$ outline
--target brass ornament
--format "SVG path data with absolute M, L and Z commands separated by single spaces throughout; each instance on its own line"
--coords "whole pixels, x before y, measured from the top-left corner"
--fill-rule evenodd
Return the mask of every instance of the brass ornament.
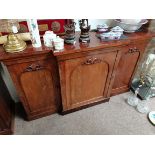
M 7 37 L 7 41 L 3 46 L 6 52 L 12 53 L 19 52 L 23 51 L 27 46 L 25 42 L 22 40 L 18 38 L 16 34 L 11 33 L 11 35 L 10 33 Z
M 20 52 L 24 50 L 27 46 L 25 42 L 17 36 L 17 33 L 20 28 L 20 26 L 18 20 L 14 19 L 3 19 L 1 20 L 0 21 L 0 31 L 3 32 L 8 32 L 9 34 L 8 33 L 6 44 L 5 42 L 3 46 L 5 50 L 5 51 L 11 53 Z

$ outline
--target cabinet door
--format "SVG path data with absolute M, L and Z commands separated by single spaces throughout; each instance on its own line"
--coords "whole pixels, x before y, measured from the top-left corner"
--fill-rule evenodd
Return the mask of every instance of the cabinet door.
M 125 92 L 129 90 L 130 83 L 136 69 L 138 63 L 142 57 L 143 54 L 146 46 L 147 45 L 147 41 L 143 42 L 135 43 L 137 44 L 132 44 L 126 47 L 122 48 L 120 62 L 119 60 L 118 66 L 116 70 L 116 72 L 114 82 L 112 89 L 112 91 L 111 95 L 114 95 Z
M 56 77 L 55 79 L 56 74 L 55 70 L 52 64 L 53 64 L 52 60 L 48 59 L 44 60 L 40 60 L 32 62 L 28 62 L 16 64 L 9 66 L 8 67 L 9 70 L 12 78 L 17 89 L 20 98 L 23 104 L 27 114 L 28 119 L 30 120 L 36 118 L 56 112 L 58 111 L 59 105 L 57 98 L 58 91 L 58 87 Z
M 113 52 L 106 53 L 102 54 L 99 54 L 83 57 L 67 60 L 60 62 L 59 63 L 60 71 L 61 85 L 62 99 L 63 107 L 63 111 L 66 111 L 72 109 L 89 104 L 95 102 L 103 100 L 107 98 L 107 93 L 111 75 L 117 52 L 115 51 Z

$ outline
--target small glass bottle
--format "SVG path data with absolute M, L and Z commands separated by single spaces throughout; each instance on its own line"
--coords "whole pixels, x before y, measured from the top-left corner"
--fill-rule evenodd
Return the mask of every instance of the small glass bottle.
M 128 98 L 127 99 L 127 103 L 132 106 L 137 106 L 139 101 L 138 97 L 137 99 L 137 96 L 139 89 L 138 87 L 135 91 L 135 92 L 134 94 L 131 90 L 130 93 L 130 94 Z
M 150 110 L 149 105 L 148 105 L 150 100 L 150 96 L 149 96 L 145 99 L 147 100 L 141 100 L 139 104 L 137 106 L 137 111 L 139 111 L 141 113 L 146 113 L 147 114 Z

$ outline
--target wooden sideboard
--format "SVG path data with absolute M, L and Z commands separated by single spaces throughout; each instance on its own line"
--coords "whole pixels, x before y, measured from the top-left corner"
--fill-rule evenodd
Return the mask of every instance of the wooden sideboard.
M 14 121 L 14 103 L 12 99 L 2 78 L 0 74 L 0 135 L 7 134 L 11 134 L 13 133 Z
M 105 102 L 109 100 L 110 96 L 125 92 L 129 90 L 130 83 L 136 69 L 138 63 L 141 59 L 148 43 L 154 35 L 151 33 L 141 32 L 129 34 L 125 34 L 127 39 L 115 41 L 102 42 L 95 36 L 95 32 L 90 32 L 90 36 L 91 40 L 89 44 L 82 44 L 78 42 L 79 33 L 76 34 L 77 41 L 75 45 L 65 45 L 65 49 L 60 52 L 54 52 L 51 48 L 47 48 L 44 46 L 35 50 L 29 42 L 27 49 L 22 52 L 13 54 L 7 53 L 0 46 L 0 61 L 4 63 L 7 67 L 15 86 L 22 104 L 27 114 L 27 119 L 30 120 L 45 116 L 59 111 L 63 114 L 83 108 L 96 104 Z

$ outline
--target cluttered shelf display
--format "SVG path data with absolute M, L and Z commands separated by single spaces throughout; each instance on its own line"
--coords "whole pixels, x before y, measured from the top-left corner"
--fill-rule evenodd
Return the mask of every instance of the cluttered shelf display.
M 147 20 L 128 20 L 116 21 L 122 23 L 110 28 L 107 24 L 97 25 L 97 33 L 90 32 L 90 25 L 88 19 L 83 19 L 79 20 L 79 27 L 81 31 L 77 34 L 75 31 L 75 27 L 76 23 L 72 20 L 68 20 L 63 26 L 64 34 L 62 37 L 52 29 L 48 29 L 41 34 L 40 33 L 38 22 L 36 19 L 28 19 L 26 24 L 30 34 L 30 38 L 33 48 L 32 50 L 27 42 L 27 48 L 23 50 L 23 56 L 21 49 L 19 55 L 4 55 L 4 57 L 0 59 L 8 66 L 9 71 L 13 77 L 14 82 L 18 91 L 22 97 L 23 104 L 28 116 L 29 120 L 35 119 L 58 111 L 58 109 L 56 102 L 60 102 L 60 97 L 65 102 L 61 102 L 64 112 L 78 108 L 84 105 L 89 105 L 93 102 L 96 102 L 101 100 L 107 101 L 110 96 L 129 90 L 129 87 L 132 76 L 139 61 L 149 40 L 153 35 L 145 33 L 140 33 L 136 35 L 129 35 L 137 31 L 145 24 L 147 23 Z M 40 78 L 39 80 L 46 84 L 49 95 L 43 93 L 41 99 L 38 95 L 38 100 L 36 97 L 35 91 L 42 91 L 41 83 L 36 79 L 36 87 L 32 88 L 35 95 L 32 97 L 28 90 L 31 85 L 26 85 L 18 80 L 21 76 L 21 80 L 32 83 L 32 79 L 43 76 L 44 73 L 48 78 L 44 80 Z M 80 97 L 75 95 L 78 90 L 76 78 L 78 76 L 85 84 L 80 92 L 91 93 L 84 96 L 84 93 Z M 95 83 L 90 83 L 97 88 L 88 92 L 84 89 L 88 87 L 87 75 L 80 74 L 85 71 Z M 97 82 L 91 71 L 93 69 L 96 74 L 105 77 L 105 81 L 99 76 Z M 130 60 L 133 60 L 129 72 L 125 73 L 125 67 L 130 66 Z M 64 92 L 72 99 L 69 103 L 64 103 L 68 100 L 65 97 Z M 124 22 L 129 24 L 129 31 L 127 28 L 123 29 Z M 61 97 L 58 95 L 59 100 L 55 93 L 60 91 L 62 87 Z M 29 50 L 37 51 L 38 48 L 40 52 L 34 52 L 33 58 L 29 56 L 33 53 Z M 62 81 L 68 79 L 66 76 L 72 76 L 71 81 Z M 21 64 L 17 63 L 16 57 L 20 58 Z M 110 69 L 108 70 L 105 62 L 109 63 Z M 22 70 L 16 70 L 16 66 L 20 66 Z M 131 43 L 130 39 L 135 41 L 135 44 Z M 20 35 L 16 32 L 13 31 L 14 35 Z M 75 68 L 73 75 L 71 68 Z M 136 30 L 131 28 L 136 25 Z M 64 69 L 65 63 L 68 70 Z M 122 76 L 122 72 L 127 75 Z M 105 90 L 104 92 L 100 92 L 99 90 Z M 104 48 L 108 46 L 108 50 Z M 137 58 L 137 54 L 141 55 Z M 68 86 L 64 85 L 68 82 Z M 97 65 L 99 70 L 96 69 Z M 125 81 L 125 85 L 123 82 L 120 81 Z M 123 45 L 129 45 L 127 46 L 121 46 Z M 50 70 L 51 74 L 48 74 Z M 116 71 L 116 77 L 114 76 Z M 70 84 L 72 88 L 69 88 Z M 74 92 L 68 92 L 72 90 Z M 41 104 L 35 104 L 39 102 Z M 102 67 L 105 71 L 103 72 Z
M 143 28 L 148 22 L 148 20 L 144 19 L 145 20 L 128 19 L 124 20 L 126 19 L 116 19 L 118 20 L 114 20 L 116 24 L 116 26 L 114 27 L 110 27 L 106 24 L 100 25 L 97 26 L 96 36 L 100 38 L 101 40 L 105 41 L 118 40 L 122 39 L 126 39 L 127 37 L 123 32 L 127 33 L 131 33 L 143 31 L 146 31 L 146 27 L 145 29 Z
M 21 42 L 23 47 L 22 46 L 20 50 L 16 49 L 12 51 L 16 52 L 20 52 L 26 48 L 26 44 L 21 41 L 25 39 L 26 41 L 31 40 L 34 48 L 38 48 L 42 46 L 41 45 L 40 36 L 43 37 L 45 47 L 55 47 L 55 51 L 62 50 L 64 47 L 64 43 L 74 45 L 76 41 L 75 38 L 75 26 L 76 24 L 73 19 L 69 19 L 63 20 L 63 22 L 60 20 L 41 20 L 31 19 L 27 19 L 27 21 L 19 21 L 18 23 L 16 19 L 16 25 L 13 26 L 13 21 L 15 24 L 15 20 L 8 20 L 6 21 L 11 23 L 9 27 L 7 24 L 8 28 L 8 31 L 3 31 L 5 32 L 14 32 L 11 34 L 17 34 L 12 36 L 19 36 L 15 38 L 21 38 L 20 41 Z M 127 37 L 123 32 L 133 33 L 134 32 L 139 30 L 142 26 L 148 22 L 148 20 L 128 20 L 122 19 L 124 20 L 117 20 L 119 19 L 115 20 L 117 24 L 117 26 L 110 28 L 107 24 L 97 25 L 96 32 L 96 36 L 102 40 L 100 41 L 107 41 L 116 40 L 127 39 Z M 90 29 L 91 28 L 89 24 L 88 19 L 83 19 L 79 20 L 79 27 L 81 31 L 79 39 L 79 42 L 85 43 L 89 43 L 90 41 L 89 33 Z M 58 24 L 56 25 L 59 25 L 59 30 L 52 27 L 53 23 L 63 23 L 62 25 Z M 19 37 L 21 34 L 21 32 L 27 32 L 23 35 L 27 37 Z M 59 34 L 64 34 L 64 37 L 59 37 Z M 17 28 L 16 32 L 15 32 L 14 28 Z M 19 31 L 19 34 L 16 33 Z M 46 27 L 46 29 L 44 28 L 42 27 Z M 5 41 L 6 43 L 6 39 L 5 37 Z M 29 31 L 29 34 L 25 34 L 28 33 Z M 5 43 L 4 46 L 6 46 Z M 12 24 L 12 29 L 11 27 Z

